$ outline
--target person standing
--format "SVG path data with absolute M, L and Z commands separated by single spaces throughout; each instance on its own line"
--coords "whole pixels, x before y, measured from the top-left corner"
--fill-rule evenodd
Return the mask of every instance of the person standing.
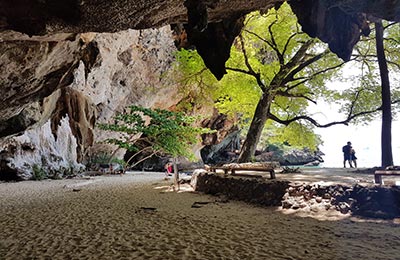
M 355 150 L 352 148 L 351 147 L 350 154 L 350 159 L 352 163 L 353 163 L 355 168 L 357 168 L 357 157 L 355 155 Z
M 347 144 L 346 145 L 342 147 L 342 151 L 344 156 L 343 164 L 345 169 L 346 167 L 346 161 L 348 161 L 350 167 L 353 168 L 351 157 L 351 148 L 352 150 L 351 142 L 347 142 Z

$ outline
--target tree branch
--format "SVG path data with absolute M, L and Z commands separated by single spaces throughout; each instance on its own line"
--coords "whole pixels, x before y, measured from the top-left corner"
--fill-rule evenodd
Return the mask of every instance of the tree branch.
M 287 91 L 288 91 L 295 88 L 300 85 L 303 84 L 308 81 L 321 74 L 328 72 L 328 71 L 336 69 L 344 65 L 346 63 L 344 62 L 335 66 L 327 68 L 323 70 L 317 72 L 307 77 L 302 77 L 294 78 L 291 80 L 286 83 L 288 83 L 296 81 L 301 80 L 301 81 L 287 87 Z
M 280 52 L 276 45 L 275 45 L 267 40 L 263 38 L 254 32 L 250 31 L 246 29 L 244 31 L 254 36 L 260 40 L 264 42 L 273 49 L 276 54 L 278 58 L 279 63 L 282 65 L 284 64 L 284 60 L 283 56 Z
M 299 49 L 295 54 L 285 66 L 286 67 L 291 70 L 293 68 L 299 63 L 301 59 L 303 59 L 307 51 L 314 41 L 314 40 L 311 39 L 301 45 Z M 315 55 L 313 58 L 316 57 Z M 300 68 L 299 72 L 301 70 Z
M 134 167 L 140 163 L 148 159 L 149 158 L 150 158 L 154 155 L 158 153 L 158 151 L 152 151 L 154 152 L 149 155 L 141 159 L 132 165 L 131 167 Z M 127 160 L 127 165 L 128 165 L 130 161 L 134 158 L 135 154 L 133 157 L 132 155 L 128 161 Z
M 276 20 L 273 21 L 268 27 L 268 31 L 270 35 L 273 47 L 271 46 L 275 51 L 278 57 L 279 61 L 281 65 L 284 65 L 285 61 L 284 60 L 283 54 L 280 52 L 277 44 L 275 40 L 274 35 L 272 31 L 272 27 L 278 22 L 278 18 L 276 16 Z
M 245 64 L 249 71 L 247 72 L 251 73 L 248 75 L 252 75 L 256 80 L 258 84 L 264 93 L 266 91 L 266 87 L 263 82 L 262 82 L 260 73 L 256 73 L 253 69 L 248 59 L 247 52 L 245 48 L 244 40 L 242 35 L 239 35 L 239 39 L 241 44 L 241 48 L 244 58 Z
M 329 53 L 329 50 L 327 50 L 303 62 L 294 69 L 290 71 L 290 73 L 285 77 L 284 84 L 289 83 L 287 82 L 293 81 L 295 75 L 308 66 L 313 63 L 317 61 Z M 304 49 L 301 48 L 296 54 L 297 55 L 304 55 L 307 50 L 309 46 L 305 46 L 303 44 L 302 48 L 304 46 Z M 291 59 L 294 61 L 296 60 Z M 291 65 L 294 66 L 294 65 L 295 64 Z M 300 57 L 295 57 L 298 58 Z
M 282 50 L 282 54 L 283 56 L 286 52 L 289 44 L 294 37 L 302 33 L 295 32 L 297 33 L 293 33 L 288 39 L 285 44 L 283 51 Z
M 372 110 L 366 111 L 361 112 L 347 117 L 345 120 L 340 121 L 336 121 L 325 124 L 321 124 L 311 117 L 306 115 L 297 116 L 290 119 L 284 120 L 281 119 L 271 113 L 270 112 L 268 116 L 273 120 L 281 124 L 286 125 L 286 126 L 295 121 L 301 120 L 305 120 L 310 122 L 311 123 L 315 126 L 321 128 L 326 128 L 335 125 L 343 124 L 347 126 L 349 122 L 355 118 L 363 115 L 370 114 L 380 111 L 383 108 L 379 107 L 377 108 Z
M 306 115 L 302 115 L 298 116 L 288 119 L 285 120 L 280 118 L 268 111 L 268 115 L 270 119 L 275 121 L 286 126 L 293 122 L 300 120 L 305 120 L 311 123 L 315 126 L 321 128 L 326 128 L 335 125 L 343 124 L 344 125 L 348 125 L 349 122 L 354 119 L 360 116 L 371 114 L 375 113 L 382 110 L 382 106 L 377 107 L 373 109 L 367 111 L 363 111 L 358 113 L 352 114 L 354 108 L 355 102 L 358 98 L 362 90 L 361 90 L 356 93 L 356 98 L 354 102 L 353 101 L 349 113 L 346 119 L 341 121 L 335 121 L 324 124 L 321 124 L 311 117 Z M 400 103 L 400 98 L 399 100 L 395 100 L 391 102 L 391 104 L 395 104 Z
M 238 68 L 236 68 L 226 67 L 227 70 L 232 70 L 230 71 L 238 72 L 249 75 L 254 77 L 254 74 L 252 72 L 248 71 Z
M 311 98 L 306 96 L 306 95 L 298 93 L 290 93 L 287 91 L 282 91 L 278 90 L 276 93 L 277 95 L 286 97 L 299 98 L 303 98 L 315 104 L 317 104 L 317 102 L 316 101 L 311 99 Z

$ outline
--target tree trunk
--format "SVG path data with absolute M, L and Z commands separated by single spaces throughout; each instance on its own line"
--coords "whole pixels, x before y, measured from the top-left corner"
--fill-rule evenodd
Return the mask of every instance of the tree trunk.
M 238 160 L 239 163 L 247 162 L 251 161 L 252 156 L 254 156 L 256 149 L 258 143 L 262 132 L 266 122 L 268 118 L 268 112 L 272 102 L 273 97 L 267 93 L 263 93 L 257 105 L 251 124 L 249 129 L 244 143 L 242 146 L 240 154 Z
M 179 174 L 177 164 L 177 159 L 175 156 L 173 159 L 174 178 L 174 190 L 178 190 L 179 192 L 180 188 L 179 179 Z
M 382 120 L 381 143 L 382 154 L 381 159 L 381 166 L 384 167 L 391 165 L 393 165 L 392 146 L 391 128 L 392 122 L 390 89 L 389 74 L 384 49 L 383 37 L 383 33 L 384 29 L 381 21 L 375 23 L 376 35 L 376 47 L 380 73 L 381 81 L 382 105 Z

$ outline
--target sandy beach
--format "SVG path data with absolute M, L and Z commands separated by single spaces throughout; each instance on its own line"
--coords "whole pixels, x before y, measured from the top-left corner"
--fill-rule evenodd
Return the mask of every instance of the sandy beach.
M 284 213 L 280 208 L 264 208 L 234 201 L 224 202 L 215 197 L 189 192 L 187 186 L 182 186 L 183 192 L 175 192 L 171 190 L 172 180 L 164 180 L 164 173 L 146 173 L 137 172 L 119 176 L 102 176 L 87 178 L 63 180 L 28 181 L 15 183 L 0 183 L 0 259 L 191 259 L 325 259 L 329 260 L 342 259 L 400 259 L 400 226 L 392 221 L 373 221 L 345 217 L 327 220 L 323 220 L 310 216 Z M 358 182 L 362 181 L 345 177 L 340 179 Z M 302 181 L 300 176 L 290 175 L 298 181 Z M 370 182 L 371 176 L 363 177 L 366 182 Z M 278 175 L 278 179 L 286 177 Z

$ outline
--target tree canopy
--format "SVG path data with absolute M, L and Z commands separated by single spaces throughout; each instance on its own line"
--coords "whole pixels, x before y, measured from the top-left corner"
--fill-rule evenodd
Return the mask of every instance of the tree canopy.
M 314 127 L 327 127 L 337 124 L 347 124 L 351 122 L 367 122 L 378 114 L 381 109 L 379 73 L 377 69 L 375 42 L 373 37 L 363 39 L 356 47 L 355 53 L 347 65 L 332 53 L 325 44 L 302 33 L 295 17 L 287 4 L 283 4 L 278 10 L 270 9 L 267 14 L 253 13 L 247 16 L 244 29 L 232 46 L 230 58 L 227 63 L 228 74 L 219 82 L 214 79 L 195 52 L 183 50 L 178 53 L 179 68 L 187 85 L 199 95 L 210 93 L 219 111 L 226 114 L 239 117 L 241 126 L 248 131 L 244 147 L 249 150 L 245 156 L 248 161 L 260 139 L 260 131 L 265 127 L 263 139 L 270 143 L 274 142 L 287 143 L 293 146 L 304 146 L 315 149 L 321 141 L 313 131 Z M 323 124 L 314 119 L 307 110 L 309 104 L 318 102 L 316 100 L 339 103 L 343 108 L 339 111 L 346 117 Z M 385 41 L 391 44 L 385 48 L 390 68 L 399 71 L 399 34 L 398 25 L 385 23 Z M 346 89 L 342 90 L 329 87 L 327 83 L 335 80 L 347 83 Z M 399 93 L 396 89 L 391 93 L 394 106 L 399 106 Z M 361 75 L 346 75 L 349 68 L 359 68 Z M 399 84 L 398 76 L 392 79 Z
M 126 149 L 135 153 L 132 159 L 141 153 L 151 154 L 144 158 L 157 154 L 162 155 L 169 155 L 173 157 L 184 156 L 192 160 L 194 156 L 191 150 L 193 144 L 198 143 L 200 134 L 211 132 L 208 128 L 197 127 L 193 126 L 197 118 L 192 116 L 189 116 L 179 112 L 175 112 L 159 109 L 153 109 L 136 106 L 131 106 L 126 109 L 126 112 L 117 114 L 114 118 L 114 122 L 109 124 L 99 124 L 100 129 L 111 131 L 119 133 L 119 137 L 115 138 L 110 138 L 106 140 L 108 143 L 117 145 L 118 147 Z
M 368 123 L 373 119 L 379 117 L 382 103 L 381 94 L 381 86 L 376 47 L 375 36 L 375 28 L 372 28 L 372 32 L 370 36 L 361 40 L 355 47 L 352 57 L 352 59 L 346 67 L 356 71 L 356 74 L 351 75 L 346 79 L 342 79 L 342 81 L 347 81 L 352 87 L 343 91 L 337 99 L 342 106 L 341 113 L 356 115 L 361 114 L 360 116 L 356 116 L 351 120 L 355 123 Z M 394 88 L 391 89 L 392 104 L 392 109 L 394 117 L 400 108 L 400 26 L 399 24 L 384 22 L 384 35 L 383 35 L 385 55 L 390 73 L 389 75 L 391 84 Z M 374 112 L 376 113 L 366 113 L 366 111 Z
M 258 105 L 264 118 L 258 127 L 262 129 L 266 123 L 267 134 L 271 142 L 285 142 L 295 146 L 306 146 L 315 149 L 321 140 L 312 131 L 314 122 L 307 114 L 307 108 L 308 104 L 323 96 L 326 99 L 334 99 L 338 94 L 325 87 L 325 82 L 336 73 L 343 62 L 327 50 L 327 46 L 316 39 L 312 39 L 301 31 L 296 19 L 287 4 L 283 4 L 278 10 L 271 9 L 267 14 L 253 13 L 246 18 L 244 30 L 233 45 L 230 58 L 227 63 L 228 74 L 219 82 L 213 79 L 201 63 L 201 59 L 192 52 L 188 51 L 181 51 L 178 57 L 184 75 L 192 75 L 192 80 L 201 84 L 209 90 L 215 102 L 215 106 L 222 112 L 232 116 L 239 114 L 242 126 L 252 131 L 251 136 L 255 135 L 255 131 L 250 129 L 255 117 L 259 122 L 260 116 L 256 114 Z M 267 102 L 260 106 L 260 101 L 264 98 Z M 259 141 L 254 139 L 253 145 Z

